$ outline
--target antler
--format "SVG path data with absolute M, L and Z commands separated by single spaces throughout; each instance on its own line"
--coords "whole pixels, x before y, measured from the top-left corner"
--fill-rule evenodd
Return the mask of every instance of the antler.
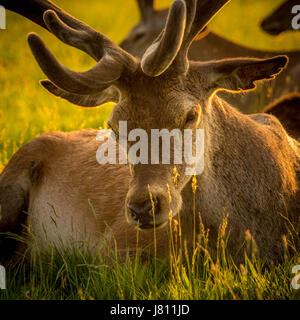
M 8 9 L 18 13 L 47 29 L 62 41 L 85 52 L 95 59 L 98 63 L 95 67 L 86 72 L 74 72 L 62 66 L 50 52 L 39 37 L 34 34 L 29 35 L 28 40 L 33 53 L 40 66 L 51 81 L 45 80 L 41 82 L 46 89 L 52 93 L 78 105 L 91 107 L 109 101 L 116 101 L 118 96 L 117 90 L 113 89 L 104 90 L 110 87 L 121 75 L 125 67 L 131 69 L 136 69 L 137 63 L 135 59 L 124 51 L 103 35 L 87 25 L 73 17 L 58 7 L 50 1 L 44 0 L 0 0 L 0 4 L 4 5 Z
M 189 70 L 188 51 L 194 39 L 206 26 L 222 7 L 231 0 L 175 0 L 170 10 L 166 26 L 159 37 L 145 53 L 142 59 L 142 68 L 145 73 L 150 76 L 158 76 L 167 70 L 174 61 L 174 66 L 180 74 L 184 74 Z
M 45 23 L 49 29 L 53 33 L 60 39 L 65 42 L 70 43 L 74 46 L 79 47 L 87 52 L 91 48 L 97 48 L 98 53 L 101 58 L 95 67 L 85 72 L 74 72 L 61 65 L 47 48 L 41 39 L 35 34 L 30 34 L 28 38 L 28 42 L 35 57 L 42 70 L 55 85 L 62 89 L 71 93 L 87 95 L 90 94 L 96 94 L 110 86 L 119 79 L 125 67 L 128 69 L 136 70 L 137 66 L 136 60 L 103 35 L 97 32 L 97 36 L 94 35 L 93 41 L 86 41 L 86 33 L 79 31 L 68 26 L 62 22 L 54 11 L 49 10 L 44 13 L 44 19 Z
M 46 0 L 0 0 L 0 5 L 3 5 L 7 9 L 23 16 L 45 28 L 50 30 L 64 42 L 81 50 L 87 53 L 97 61 L 101 59 L 102 54 L 97 42 L 98 32 L 82 22 L 76 19 L 50 1 Z M 56 34 L 55 31 L 56 28 L 55 21 L 49 21 L 49 25 L 43 18 L 44 14 L 47 10 L 51 10 L 55 12 L 65 27 L 65 32 L 62 34 Z M 53 30 L 48 28 L 53 24 Z M 60 32 L 62 32 L 63 28 L 60 28 Z M 53 17 L 49 16 L 49 20 Z
M 191 45 L 196 36 L 204 29 L 213 18 L 230 0 L 185 0 L 189 8 L 190 6 L 190 14 L 187 21 L 189 28 L 186 28 L 186 30 L 184 38 L 183 43 L 176 59 L 176 63 L 181 73 L 187 73 L 189 66 L 188 52 Z
M 96 107 L 103 104 L 107 102 L 113 102 L 117 103 L 119 99 L 118 100 L 119 95 L 118 90 L 112 86 L 103 91 L 99 94 L 93 95 L 84 95 L 74 94 L 63 90 L 54 85 L 51 81 L 47 80 L 41 80 L 40 83 L 44 88 L 54 95 L 62 98 L 74 104 L 84 107 Z
M 182 43 L 185 28 L 186 24 L 186 7 L 185 3 L 181 0 L 175 0 L 171 6 L 166 24 L 166 26 L 155 42 L 147 49 L 142 59 L 141 64 L 142 69 L 147 75 L 152 76 L 158 76 L 164 72 L 171 65 L 175 58 L 179 50 Z

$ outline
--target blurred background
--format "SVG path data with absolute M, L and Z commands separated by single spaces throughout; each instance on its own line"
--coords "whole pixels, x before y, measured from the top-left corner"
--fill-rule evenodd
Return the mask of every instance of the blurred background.
M 34 59 L 27 44 L 26 34 L 33 31 L 38 32 L 63 65 L 78 71 L 82 71 L 94 65 L 94 61 L 85 54 L 64 44 L 46 31 L 22 17 L 7 11 L 7 30 L 0 30 L 0 172 L 12 154 L 23 144 L 41 133 L 55 130 L 68 131 L 84 128 L 99 128 L 104 126 L 114 104 L 109 104 L 96 109 L 83 109 L 51 95 L 44 90 L 39 84 L 39 80 L 45 78 Z M 282 0 L 233 0 L 214 20 L 210 25 L 210 29 L 222 36 L 244 46 L 257 49 L 286 51 L 300 49 L 300 32 L 287 32 L 275 37 L 264 33 L 260 27 L 260 22 L 284 1 Z M 139 20 L 139 11 L 135 0 L 91 0 L 87 1 L 79 0 L 56 0 L 55 3 L 77 18 L 103 33 L 118 43 L 124 39 L 129 31 Z M 173 0 L 156 0 L 156 8 L 168 7 Z

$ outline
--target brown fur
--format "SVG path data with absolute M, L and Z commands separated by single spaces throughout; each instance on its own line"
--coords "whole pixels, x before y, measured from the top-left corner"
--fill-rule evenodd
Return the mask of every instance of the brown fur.
M 22 147 L 13 157 L 0 176 L 0 201 L 2 208 L 2 219 L 0 223 L 0 232 L 22 233 L 30 241 L 37 244 L 40 249 L 48 249 L 52 244 L 60 248 L 61 244 L 82 247 L 82 242 L 88 242 L 92 249 L 107 248 L 102 243 L 106 241 L 108 248 L 113 249 L 116 241 L 120 253 L 132 252 L 136 251 L 137 230 L 125 221 L 124 206 L 130 179 L 129 166 L 121 165 L 108 165 L 102 166 L 97 163 L 95 154 L 100 143 L 96 141 L 97 130 L 82 130 L 69 133 L 53 133 L 45 134 Z M 24 251 L 24 246 L 18 246 L 16 255 L 16 243 L 8 240 L 2 236 L 1 257 L 8 259 L 14 254 L 15 258 Z M 153 252 L 153 233 L 149 232 L 139 235 L 141 246 L 144 250 L 150 247 Z M 164 242 L 160 240 L 157 246 L 158 253 L 163 250 Z M 157 233 L 158 240 L 161 234 L 167 232 L 164 230 Z M 27 228 L 20 229 L 22 223 L 26 224 Z

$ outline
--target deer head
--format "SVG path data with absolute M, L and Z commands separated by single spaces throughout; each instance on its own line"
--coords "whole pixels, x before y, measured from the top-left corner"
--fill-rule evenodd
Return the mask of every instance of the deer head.
M 213 17 L 229 0 L 175 0 L 171 6 L 165 27 L 154 43 L 148 48 L 140 62 L 102 34 L 94 30 L 65 13 L 56 14 L 55 11 L 49 10 L 44 13 L 44 22 L 48 29 L 61 40 L 86 52 L 99 62 L 91 69 L 85 72 L 74 72 L 60 64 L 46 46 L 39 36 L 33 33 L 29 35 L 28 40 L 31 49 L 39 65 L 50 80 L 43 80 L 42 85 L 51 92 L 78 105 L 95 106 L 108 100 L 117 102 L 111 114 L 108 124 L 118 136 L 120 132 L 119 121 L 127 121 L 127 130 L 142 129 L 150 135 L 151 129 L 177 129 L 181 132 L 188 128 L 193 132 L 204 127 L 204 123 L 208 121 L 208 115 L 213 107 L 212 100 L 217 91 L 224 90 L 235 92 L 254 90 L 256 81 L 273 79 L 287 64 L 287 57 L 282 56 L 266 59 L 242 58 L 208 62 L 194 62 L 188 60 L 188 51 L 193 40 L 209 22 Z M 155 226 L 162 226 L 168 222 L 170 210 L 175 214 L 181 203 L 181 192 L 191 179 L 191 175 L 186 175 L 187 164 L 176 164 L 178 180 L 175 185 L 173 176 L 175 147 L 172 142 L 170 153 L 171 164 L 163 164 L 161 160 L 156 164 L 146 164 L 136 163 L 130 165 L 132 179 L 126 201 L 126 215 L 129 222 L 143 229 L 153 228 L 155 216 Z M 192 150 L 196 150 L 195 139 L 192 138 Z M 128 141 L 128 149 L 135 143 Z M 171 200 L 168 198 L 167 184 Z M 196 167 L 196 162 L 189 167 Z
M 264 31 L 272 35 L 278 35 L 284 31 L 293 30 L 292 25 L 292 20 L 297 11 L 293 12 L 294 5 L 295 6 L 300 4 L 299 0 L 287 0 L 281 5 L 269 16 L 262 21 L 261 26 Z

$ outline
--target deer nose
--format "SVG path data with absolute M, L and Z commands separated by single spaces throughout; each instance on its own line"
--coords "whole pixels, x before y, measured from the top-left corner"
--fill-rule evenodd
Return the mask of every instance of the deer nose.
M 142 228 L 153 228 L 154 220 L 153 214 L 156 215 L 159 213 L 159 202 L 158 198 L 153 198 L 151 202 L 150 198 L 149 200 L 147 200 L 139 202 L 129 202 L 127 206 L 129 210 L 132 219 Z

